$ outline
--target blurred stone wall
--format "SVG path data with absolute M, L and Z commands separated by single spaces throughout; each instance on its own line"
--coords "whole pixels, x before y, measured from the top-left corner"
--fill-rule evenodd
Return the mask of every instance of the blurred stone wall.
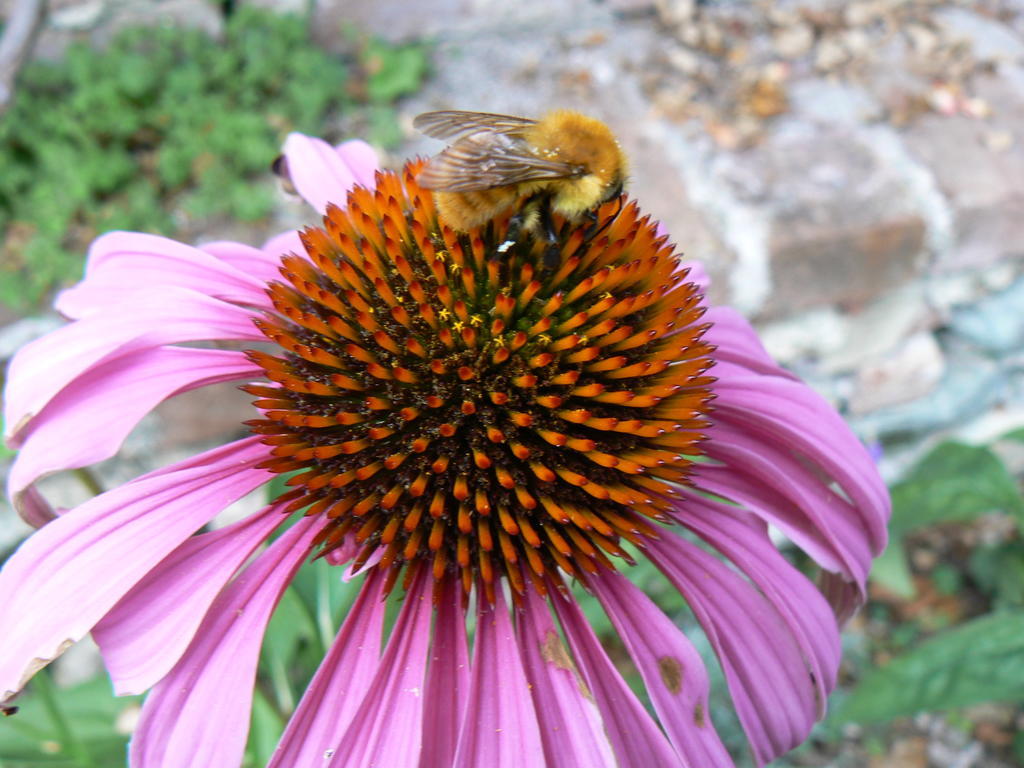
M 433 72 L 421 93 L 404 103 L 401 116 L 408 142 L 385 160 L 395 166 L 407 155 L 436 153 L 440 145 L 413 132 L 412 117 L 424 110 L 455 108 L 537 115 L 555 107 L 573 107 L 605 120 L 615 129 L 632 162 L 629 192 L 666 227 L 685 256 L 705 262 L 714 279 L 712 300 L 734 304 L 756 323 L 770 351 L 842 409 L 866 442 L 883 441 L 889 475 L 942 435 L 983 440 L 1024 424 L 1024 16 L 1020 0 L 801 0 L 697 3 L 692 0 L 521 0 L 515 4 L 496 0 L 236 0 L 285 11 L 314 7 L 313 32 L 320 42 L 341 51 L 372 35 L 395 41 L 430 41 Z M 218 4 L 200 0 L 54 0 L 37 54 L 56 57 L 73 38 L 101 45 L 120 27 L 140 23 L 197 25 L 217 35 L 223 26 Z M 237 427 L 249 407 L 234 392 L 231 407 L 188 399 L 165 405 L 128 446 L 128 461 L 114 475 L 161 463 Z M 52 321 L 0 318 L 0 355 L 7 356 L 27 333 Z
M 426 0 L 422 2 L 319 0 L 322 41 L 341 23 L 393 40 L 434 40 L 434 74 L 422 93 L 405 104 L 405 121 L 426 109 L 461 108 L 535 115 L 560 105 L 581 109 L 610 123 L 633 161 L 628 191 L 665 224 L 684 254 L 704 262 L 715 279 L 711 298 L 735 305 L 756 322 L 770 351 L 840 407 L 866 441 L 884 441 L 890 474 L 943 435 L 985 440 L 1024 423 L 1024 5 L 1016 0 L 787 0 L 783 2 L 694 2 L 690 0 L 524 1 Z M 435 153 L 439 143 L 411 134 L 404 154 Z

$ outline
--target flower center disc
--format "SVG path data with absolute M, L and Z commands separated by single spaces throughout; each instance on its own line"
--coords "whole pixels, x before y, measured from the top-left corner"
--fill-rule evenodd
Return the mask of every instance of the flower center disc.
M 276 311 L 256 321 L 267 337 L 284 349 L 279 355 L 249 351 L 274 385 L 247 385 L 264 417 L 247 423 L 271 449 L 272 458 L 260 465 L 275 472 L 293 472 L 284 510 L 323 516 L 322 553 L 353 543 L 359 547 L 354 566 L 379 558 L 378 567 L 389 569 L 389 590 L 405 567 L 407 580 L 425 563 L 439 583 L 449 575 L 458 575 L 467 593 L 479 582 L 492 602 L 496 580 L 506 577 L 515 594 L 522 594 L 528 579 L 543 593 L 544 573 L 557 568 L 576 578 L 612 565 L 609 555 L 630 559 L 622 540 L 643 547 L 645 537 L 655 536 L 674 485 L 684 483 L 709 421 L 711 346 L 702 340 L 702 297 L 648 217 L 640 218 L 635 203 L 609 202 L 597 211 L 597 222 L 555 220 L 558 266 L 544 267 L 548 242 L 527 232 L 507 248 L 508 215 L 466 235 L 439 224 L 431 194 L 414 182 L 420 161 L 397 173 L 378 173 L 376 189 L 356 188 L 344 209 L 329 207 L 323 229 L 309 228 L 301 234 L 308 258 L 290 254 L 282 259 L 283 281 L 267 288 Z

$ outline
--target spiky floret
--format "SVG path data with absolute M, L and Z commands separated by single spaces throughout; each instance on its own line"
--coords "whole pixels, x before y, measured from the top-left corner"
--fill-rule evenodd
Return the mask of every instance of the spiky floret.
M 301 238 L 308 256 L 286 255 L 281 270 L 284 280 L 267 288 L 276 310 L 256 322 L 283 353 L 249 352 L 273 384 L 246 386 L 264 417 L 247 423 L 272 450 L 263 466 L 275 472 L 294 472 L 282 501 L 325 520 L 318 539 L 324 553 L 353 540 L 360 546 L 356 567 L 377 556 L 393 587 L 404 566 L 429 567 L 438 581 L 457 574 L 467 592 L 478 582 L 492 601 L 497 580 L 505 577 L 516 595 L 530 582 L 543 593 L 546 574 L 559 570 L 585 581 L 587 573 L 612 565 L 609 555 L 629 559 L 623 541 L 642 547 L 666 518 L 662 507 L 686 477 L 709 421 L 711 346 L 702 340 L 702 297 L 648 217 L 641 218 L 634 203 L 609 202 L 598 211 L 598 223 L 555 220 L 560 266 L 544 269 L 546 242 L 526 236 L 507 248 L 508 216 L 463 235 L 439 225 L 431 195 L 414 182 L 421 163 L 411 163 L 399 174 L 378 172 L 375 189 L 356 188 L 344 209 L 329 207 L 322 229 L 305 229 Z

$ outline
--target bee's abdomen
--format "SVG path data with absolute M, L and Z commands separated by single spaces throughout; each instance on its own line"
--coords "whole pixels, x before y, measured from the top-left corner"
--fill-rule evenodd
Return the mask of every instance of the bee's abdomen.
M 515 187 L 498 187 L 491 189 L 460 193 L 448 192 L 435 192 L 435 200 L 441 220 L 449 226 L 458 231 L 465 231 L 484 224 L 509 208 L 516 200 L 518 196 Z

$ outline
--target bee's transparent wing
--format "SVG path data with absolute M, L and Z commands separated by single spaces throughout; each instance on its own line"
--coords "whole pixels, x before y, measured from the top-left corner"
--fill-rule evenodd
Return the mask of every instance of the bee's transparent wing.
M 518 137 L 497 133 L 477 132 L 465 136 L 428 161 L 417 177 L 420 186 L 427 189 L 451 192 L 470 192 L 534 181 L 572 178 L 584 174 L 584 169 L 579 166 L 535 155 L 528 144 Z
M 479 131 L 487 131 L 500 134 L 520 134 L 528 127 L 535 124 L 535 120 L 519 117 L 491 113 L 448 110 L 423 113 L 414 118 L 413 124 L 416 129 L 431 137 L 446 140 L 453 139 L 466 134 Z

